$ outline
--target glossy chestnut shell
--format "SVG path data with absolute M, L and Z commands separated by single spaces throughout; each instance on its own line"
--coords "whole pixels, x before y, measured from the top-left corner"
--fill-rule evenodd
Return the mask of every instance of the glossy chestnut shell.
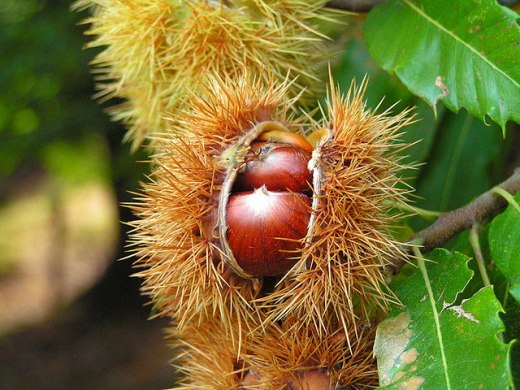
M 238 276 L 249 279 L 282 275 L 288 272 L 299 260 L 307 238 L 311 234 L 313 215 L 311 211 L 315 202 L 313 186 L 313 170 L 309 168 L 313 157 L 313 147 L 305 137 L 289 131 L 282 123 L 274 121 L 265 121 L 257 124 L 245 133 L 218 156 L 218 160 L 226 170 L 225 177 L 219 186 L 218 199 L 214 229 L 204 229 L 208 236 L 218 237 L 223 262 Z
M 310 214 L 311 200 L 307 195 L 289 192 L 278 192 L 268 191 L 264 186 L 254 191 L 242 192 L 230 196 L 227 208 L 228 242 L 237 262 L 244 271 L 255 276 L 275 276 L 285 273 L 297 262 L 298 252 L 302 245 L 301 241 L 306 235 Z
M 235 184 L 234 191 L 250 191 L 265 185 L 269 191 L 290 191 L 298 193 L 310 193 L 311 189 L 312 175 L 307 166 L 311 157 L 311 153 L 301 148 L 291 144 L 264 142 L 255 142 L 251 145 L 251 149 L 245 159 L 246 162 L 238 174 Z

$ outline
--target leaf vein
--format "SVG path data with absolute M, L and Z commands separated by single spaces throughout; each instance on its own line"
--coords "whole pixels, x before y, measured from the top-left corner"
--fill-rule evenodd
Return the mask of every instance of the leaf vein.
M 486 57 L 481 55 L 481 53 L 471 46 L 469 45 L 458 36 L 451 31 L 446 28 L 428 15 L 421 9 L 414 4 L 409 1 L 411 0 L 402 0 L 407 5 L 413 10 L 420 16 L 443 32 L 449 35 L 455 40 L 464 46 L 480 58 L 498 73 L 502 75 L 518 88 L 520 88 L 520 83 L 514 79 Z
M 418 265 L 421 271 L 424 280 L 428 295 L 429 301 L 431 306 L 434 319 L 436 333 L 437 333 L 441 357 L 447 388 L 448 390 L 452 390 L 451 389 L 450 381 L 448 373 L 448 366 L 445 352 L 444 348 L 444 344 L 441 330 L 440 325 L 439 315 L 437 311 L 436 304 L 433 292 L 428 274 L 425 266 L 424 259 L 418 248 L 414 247 L 414 253 L 417 258 Z

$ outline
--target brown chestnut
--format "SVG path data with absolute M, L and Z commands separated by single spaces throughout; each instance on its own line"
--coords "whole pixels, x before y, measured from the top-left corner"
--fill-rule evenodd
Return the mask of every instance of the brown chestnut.
M 246 156 L 246 165 L 239 171 L 235 184 L 234 191 L 250 191 L 265 185 L 269 191 L 311 192 L 312 175 L 308 167 L 308 163 L 311 158 L 311 153 L 297 146 L 281 143 L 255 142 L 251 146 L 251 150 Z
M 307 371 L 303 371 L 298 378 L 290 378 L 286 386 L 286 390 L 326 390 L 335 388 L 331 382 L 331 379 L 325 370 L 316 369 L 312 369 Z
M 228 227 L 227 240 L 235 258 L 240 267 L 248 273 L 258 277 L 265 276 L 274 276 L 286 273 L 297 262 L 298 250 L 301 246 L 301 239 L 305 238 L 310 217 L 311 201 L 307 195 L 288 192 L 270 192 L 263 186 L 257 190 L 235 194 L 230 196 L 227 208 L 227 223 Z

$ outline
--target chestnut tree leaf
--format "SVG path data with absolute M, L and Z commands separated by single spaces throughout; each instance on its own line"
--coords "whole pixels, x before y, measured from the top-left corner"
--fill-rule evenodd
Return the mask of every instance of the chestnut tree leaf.
M 409 89 L 433 106 L 440 101 L 453 111 L 465 108 L 483 121 L 487 115 L 504 129 L 507 121 L 513 120 L 520 124 L 520 28 L 517 22 L 519 15 L 491 0 L 390 0 L 372 9 L 365 24 L 365 37 L 370 53 L 379 65 L 389 72 L 394 72 Z
M 452 253 L 444 249 L 437 249 L 429 255 L 423 272 L 418 266 L 410 277 L 397 280 L 391 285 L 403 305 L 394 307 L 377 329 L 374 351 L 377 358 L 381 389 L 453 389 L 480 388 L 507 389 L 512 382 L 509 364 L 510 344 L 505 344 L 497 337 L 505 328 L 498 314 L 503 311 L 490 286 L 479 290 L 469 299 L 461 300 L 460 295 L 468 284 L 473 274 L 467 265 L 469 258 L 459 253 Z
M 488 239 L 491 253 L 494 263 L 499 270 L 510 283 L 509 291 L 516 301 L 520 303 L 520 212 L 514 207 L 511 204 L 504 212 L 493 219 L 489 229 Z M 520 191 L 515 197 L 516 202 L 520 204 Z

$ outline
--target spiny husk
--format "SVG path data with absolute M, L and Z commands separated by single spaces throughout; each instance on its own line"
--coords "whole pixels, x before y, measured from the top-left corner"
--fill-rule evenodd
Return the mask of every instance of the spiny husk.
M 208 317 L 217 316 L 233 336 L 233 328 L 245 329 L 256 327 L 261 314 L 252 301 L 257 298 L 262 287 L 262 279 L 244 279 L 235 274 L 224 262 L 216 226 L 217 203 L 226 171 L 226 161 L 222 159 L 222 153 L 239 140 L 245 132 L 259 122 L 274 119 L 295 131 L 301 127 L 291 119 L 292 100 L 285 98 L 290 82 L 283 83 L 276 87 L 271 81 L 266 87 L 262 80 L 241 79 L 234 81 L 215 78 L 207 91 L 212 100 L 194 99 L 194 109 L 185 113 L 175 126 L 190 132 L 190 137 L 157 140 L 161 146 L 153 158 L 156 167 L 149 182 L 144 187 L 143 194 L 130 206 L 138 218 L 132 225 L 135 229 L 131 235 L 132 246 L 139 259 L 136 264 L 144 269 L 137 275 L 145 279 L 143 290 L 155 303 L 158 314 L 171 316 L 181 329 L 191 322 L 201 323 Z
M 376 114 L 366 109 L 363 100 L 366 82 L 359 89 L 353 84 L 344 98 L 332 84 L 326 119 L 313 126 L 323 134 L 314 152 L 310 164 L 313 168 L 314 182 L 313 212 L 306 244 L 299 262 L 280 284 L 274 293 L 260 299 L 259 304 L 263 305 L 271 312 L 266 318 L 266 323 L 284 319 L 297 318 L 292 325 L 306 329 L 313 329 L 321 335 L 328 332 L 325 319 L 330 319 L 342 325 L 346 334 L 351 325 L 359 320 L 368 321 L 377 314 L 378 309 L 384 310 L 395 300 L 386 285 L 385 267 L 392 258 L 405 257 L 400 243 L 391 236 L 390 231 L 401 216 L 390 212 L 394 202 L 404 202 L 406 194 L 411 191 L 403 186 L 398 175 L 402 167 L 395 151 L 405 146 L 398 143 L 399 130 L 412 121 L 408 110 L 394 116 L 387 112 Z
M 185 329 L 181 330 L 174 326 L 168 330 L 170 343 L 175 349 L 177 353 L 174 364 L 179 374 L 177 389 L 195 389 L 204 390 L 208 389 L 221 390 L 228 390 L 237 389 L 246 371 L 243 361 L 239 357 L 244 351 L 244 344 L 239 344 L 235 341 L 242 338 L 238 333 L 238 328 L 233 329 L 234 337 L 230 336 L 229 329 L 224 329 L 222 322 L 215 318 L 208 318 L 204 323 L 198 326 L 192 324 Z
M 132 238 L 142 271 L 138 274 L 145 279 L 144 291 L 156 304 L 158 313 L 172 317 L 181 328 L 191 321 L 202 322 L 207 316 L 218 316 L 230 328 L 237 327 L 252 330 L 260 319 L 263 329 L 278 321 L 284 321 L 322 338 L 332 328 L 342 327 L 346 336 L 358 320 L 370 322 L 394 300 L 386 285 L 384 268 L 391 258 L 402 256 L 401 244 L 392 238 L 390 230 L 400 216 L 389 212 L 393 202 L 403 201 L 408 190 L 400 184 L 398 173 L 401 167 L 395 151 L 402 147 L 397 140 L 399 130 L 411 121 L 407 111 L 392 117 L 388 111 L 377 115 L 366 110 L 363 104 L 364 85 L 358 89 L 353 85 L 344 99 L 333 86 L 326 120 L 312 125 L 323 132 L 310 163 L 313 169 L 314 193 L 308 233 L 302 242 L 303 252 L 299 261 L 270 293 L 262 291 L 263 279 L 246 279 L 233 272 L 226 262 L 222 225 L 217 216 L 230 165 L 239 166 L 241 162 L 234 147 L 257 126 L 273 120 L 296 133 L 302 126 L 291 117 L 295 101 L 286 98 L 289 81 L 275 87 L 274 80 L 264 87 L 264 80 L 243 77 L 235 81 L 215 77 L 206 90 L 206 99 L 193 97 L 193 111 L 185 110 L 181 119 L 173 122 L 175 134 L 182 129 L 190 136 L 176 138 L 166 135 L 161 148 L 153 159 L 157 166 L 140 199 L 132 206 L 138 218 Z
M 375 328 L 364 325 L 355 331 L 351 329 L 351 335 L 345 335 L 342 329 L 330 329 L 330 334 L 322 338 L 316 338 L 315 335 L 290 328 L 286 330 L 275 324 L 259 333 L 255 332 L 240 336 L 238 328 L 234 329 L 235 334 L 232 338 L 221 322 L 214 318 L 208 318 L 203 324 L 196 326 L 192 325 L 183 330 L 173 327 L 169 330 L 171 342 L 178 352 L 175 364 L 181 377 L 177 388 L 226 390 L 231 389 L 254 389 L 273 390 L 318 388 L 311 387 L 311 383 L 328 383 L 327 388 L 337 388 L 368 389 L 377 387 L 377 371 L 372 351 L 375 332 Z M 348 343 L 354 334 L 361 336 L 355 343 Z M 239 339 L 243 340 L 240 344 L 235 341 Z
M 245 69 L 261 78 L 267 69 L 283 80 L 289 73 L 300 78 L 291 87 L 293 97 L 304 88 L 321 91 L 321 66 L 331 53 L 325 47 L 325 38 L 318 30 L 319 21 L 337 19 L 337 12 L 324 8 L 327 0 L 234 0 L 230 1 L 184 0 L 77 0 L 76 9 L 91 8 L 93 16 L 85 21 L 91 25 L 88 34 L 96 37 L 88 46 L 104 48 L 93 63 L 99 74 L 99 99 L 123 98 L 125 102 L 112 108 L 114 118 L 128 125 L 127 139 L 132 140 L 135 147 L 148 135 L 154 135 L 166 128 L 165 117 L 173 117 L 183 105 L 187 94 L 194 91 L 203 92 L 201 84 L 209 73 L 238 77 Z
M 244 357 L 245 367 L 256 374 L 258 385 L 250 388 L 269 389 L 285 389 L 289 383 L 296 389 L 317 388 L 310 385 L 319 376 L 319 383 L 328 382 L 328 388 L 342 388 L 363 389 L 376 388 L 378 383 L 377 369 L 373 355 L 373 345 L 375 334 L 375 328 L 367 324 L 358 324 L 357 330 L 350 326 L 349 333 L 345 334 L 342 328 L 329 328 L 329 334 L 319 337 L 312 332 L 307 332 L 301 328 L 271 326 L 263 337 L 252 337 L 248 350 L 251 352 Z

